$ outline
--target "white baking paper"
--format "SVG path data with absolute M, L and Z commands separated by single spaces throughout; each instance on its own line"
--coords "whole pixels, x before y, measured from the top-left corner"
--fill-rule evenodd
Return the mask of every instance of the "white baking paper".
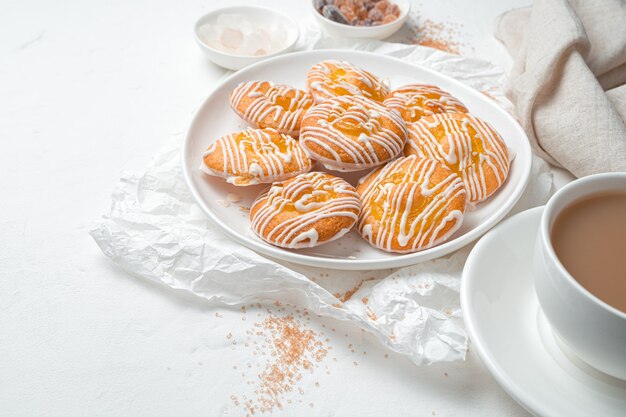
M 392 350 L 409 356 L 415 364 L 424 365 L 438 362 L 465 359 L 468 340 L 463 324 L 459 301 L 460 274 L 470 248 L 463 249 L 447 257 L 401 269 L 365 272 L 323 270 L 278 262 L 255 253 L 225 236 L 210 222 L 195 203 L 183 179 L 180 163 L 181 138 L 177 138 L 159 152 L 144 173 L 126 173 L 120 180 L 112 196 L 111 208 L 93 228 L 91 234 L 105 255 L 130 273 L 165 285 L 175 289 L 187 291 L 216 303 L 236 305 L 257 301 L 278 300 L 302 306 L 320 315 L 348 321 L 371 333 Z M 449 54 L 426 47 L 375 41 L 354 41 L 319 37 L 319 32 L 309 30 L 301 41 L 301 49 L 346 48 L 370 51 L 393 56 L 430 68 L 453 77 L 482 92 L 486 92 L 507 110 L 513 109 L 502 93 L 505 73 L 486 61 Z M 536 158 L 527 192 L 514 211 L 543 204 L 552 192 L 552 177 L 544 161 Z

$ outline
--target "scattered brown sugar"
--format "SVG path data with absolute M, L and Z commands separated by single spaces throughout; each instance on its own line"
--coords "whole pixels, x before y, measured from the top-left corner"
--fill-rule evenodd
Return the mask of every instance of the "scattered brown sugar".
M 414 43 L 424 46 L 429 47 L 453 54 L 460 54 L 460 53 L 456 44 L 449 41 L 425 37 L 421 37 Z
M 247 338 L 244 346 L 253 347 L 255 355 L 262 361 L 254 367 L 248 362 L 247 368 L 262 368 L 254 372 L 253 380 L 248 380 L 247 385 L 256 385 L 255 395 L 251 399 L 243 396 L 243 401 L 238 401 L 248 415 L 252 416 L 282 408 L 285 401 L 290 405 L 293 399 L 287 398 L 292 392 L 296 391 L 303 395 L 304 391 L 298 384 L 306 373 L 313 373 L 326 356 L 331 348 L 327 345 L 328 341 L 321 338 L 319 334 L 309 328 L 298 319 L 308 315 L 307 311 L 302 312 L 297 309 L 295 314 L 278 314 L 268 307 L 268 315 L 264 320 L 253 323 L 252 327 L 246 331 Z M 284 310 L 281 303 L 275 302 L 278 311 Z M 229 333 L 226 338 L 231 338 L 233 334 Z M 242 308 L 244 315 L 246 310 Z M 236 395 L 232 396 L 237 399 Z
M 361 286 L 361 282 L 359 284 L 342 295 L 340 293 L 336 293 L 335 296 L 337 298 L 343 302 L 345 302 L 351 299 L 351 298 Z
M 481 91 L 482 94 L 495 101 L 496 101 L 495 97 L 491 94 L 491 90 L 485 90 Z
M 343 302 L 345 302 L 351 299 L 354 294 L 360 289 L 365 282 L 374 280 L 377 278 L 373 277 L 369 277 L 365 279 L 364 279 L 358 284 L 354 287 L 343 294 L 337 293 L 334 294 L 336 298 L 337 298 Z M 367 300 L 366 296 L 361 300 Z M 365 304 L 368 301 L 364 301 Z
M 267 388 L 266 392 L 270 394 L 290 391 L 293 387 L 288 383 L 301 378 L 301 370 L 306 362 L 311 367 L 309 358 L 316 362 L 320 362 L 326 355 L 327 351 L 323 346 L 322 342 L 316 339 L 316 333 L 309 329 L 303 329 L 291 314 L 284 317 L 269 317 L 264 320 L 262 327 L 269 332 L 269 336 L 275 349 L 272 353 L 276 358 L 275 363 L 269 365 L 261 375 L 262 387 Z
M 460 35 L 458 29 L 459 25 L 443 22 L 438 22 L 428 19 L 418 19 L 417 26 L 413 28 L 414 36 L 410 43 L 433 48 L 449 53 L 456 54 L 461 54 L 461 48 L 465 45 L 459 41 Z

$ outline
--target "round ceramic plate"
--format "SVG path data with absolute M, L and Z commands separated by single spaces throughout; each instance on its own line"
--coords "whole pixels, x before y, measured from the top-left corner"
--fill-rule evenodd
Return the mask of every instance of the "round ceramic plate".
M 626 409 L 626 382 L 599 372 L 577 358 L 555 337 L 541 311 L 535 293 L 532 269 L 534 245 L 543 207 L 538 207 L 518 214 L 500 224 L 483 237 L 473 249 L 464 267 L 461 290 L 461 302 L 465 323 L 474 347 L 495 378 L 509 394 L 531 413 L 538 416 L 566 416 L 570 417 L 587 416 L 624 416 Z
M 262 254 L 286 261 L 313 266 L 340 269 L 380 269 L 406 266 L 448 254 L 477 239 L 505 216 L 522 194 L 528 181 L 532 160 L 530 147 L 525 133 L 513 118 L 489 98 L 453 79 L 433 71 L 389 57 L 365 52 L 338 50 L 320 50 L 294 53 L 272 58 L 243 69 L 223 81 L 206 99 L 198 109 L 187 132 L 182 153 L 182 161 L 185 179 L 199 205 L 224 232 L 244 245 Z M 235 187 L 216 177 L 208 176 L 199 170 L 203 154 L 209 144 L 226 134 L 248 127 L 229 107 L 229 94 L 240 82 L 252 80 L 270 80 L 305 89 L 305 75 L 311 66 L 325 59 L 346 60 L 388 80 L 392 89 L 410 83 L 430 83 L 441 87 L 459 98 L 469 109 L 471 113 L 491 123 L 501 135 L 514 156 L 509 176 L 499 191 L 486 202 L 467 213 L 461 228 L 445 243 L 433 248 L 412 254 L 398 254 L 386 253 L 372 247 L 354 230 L 340 239 L 315 248 L 295 250 L 282 249 L 265 243 L 251 232 L 247 209 L 265 186 Z M 368 171 L 339 175 L 353 184 Z M 226 196 L 230 193 L 242 199 L 236 203 L 229 203 Z

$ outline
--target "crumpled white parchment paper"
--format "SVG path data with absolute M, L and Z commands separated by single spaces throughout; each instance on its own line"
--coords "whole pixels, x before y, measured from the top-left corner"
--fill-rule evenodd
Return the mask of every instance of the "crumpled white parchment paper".
M 396 270 L 364 272 L 322 270 L 279 262 L 264 257 L 229 239 L 211 224 L 195 203 L 183 179 L 180 163 L 181 138 L 177 138 L 159 152 L 145 172 L 124 174 L 112 195 L 112 207 L 97 223 L 90 232 L 105 255 L 129 272 L 176 289 L 188 291 L 213 302 L 234 305 L 263 300 L 278 300 L 299 305 L 321 315 L 349 321 L 371 333 L 392 350 L 409 356 L 418 365 L 465 359 L 468 340 L 462 321 L 459 299 L 460 275 L 470 248 L 463 249 L 448 257 Z M 505 73 L 486 61 L 449 54 L 426 47 L 393 43 L 322 38 L 313 30 L 300 41 L 302 49 L 346 48 L 370 51 L 393 56 L 430 68 L 455 78 L 480 91 L 485 91 L 507 110 L 513 109 L 502 93 Z M 545 162 L 535 158 L 529 187 L 513 212 L 545 203 L 552 192 L 552 176 Z

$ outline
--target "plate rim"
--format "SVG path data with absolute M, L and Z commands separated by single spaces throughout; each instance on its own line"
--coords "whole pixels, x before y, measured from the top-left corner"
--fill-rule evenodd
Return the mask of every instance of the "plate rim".
M 185 133 L 181 155 L 181 167 L 185 182 L 196 202 L 213 223 L 228 236 L 248 248 L 262 255 L 288 262 L 303 265 L 339 269 L 376 270 L 408 266 L 445 256 L 475 241 L 499 223 L 520 199 L 529 181 L 532 165 L 532 150 L 526 133 L 512 115 L 471 87 L 449 76 L 414 63 L 404 61 L 395 57 L 366 51 L 338 49 L 319 49 L 295 52 L 277 56 L 255 63 L 220 80 L 197 107 Z M 522 153 L 525 157 L 521 180 L 516 184 L 511 196 L 493 213 L 489 219 L 463 235 L 457 238 L 426 250 L 408 254 L 399 254 L 387 259 L 371 259 L 367 260 L 335 258 L 325 258 L 293 252 L 249 239 L 224 224 L 219 218 L 204 202 L 190 175 L 191 170 L 185 159 L 189 149 L 191 131 L 198 121 L 201 111 L 209 100 L 217 93 L 224 84 L 244 73 L 253 71 L 258 67 L 270 65 L 278 61 L 295 59 L 303 55 L 328 55 L 330 54 L 340 55 L 365 56 L 377 59 L 394 61 L 399 64 L 412 66 L 445 80 L 488 104 L 493 110 L 501 114 L 526 140 L 521 145 L 524 151 L 514 155 L 517 161 Z

